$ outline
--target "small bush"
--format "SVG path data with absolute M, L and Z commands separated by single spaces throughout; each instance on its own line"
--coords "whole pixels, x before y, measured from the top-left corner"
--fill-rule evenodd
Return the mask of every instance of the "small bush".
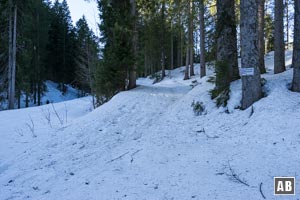
M 222 107 L 226 107 L 227 105 L 227 101 L 229 100 L 230 96 L 230 74 L 228 68 L 228 61 L 224 60 L 226 61 L 218 61 L 215 66 L 216 68 L 216 76 L 215 80 L 216 86 L 214 89 L 210 91 L 211 97 L 211 98 L 216 100 L 216 103 L 217 107 L 224 106 Z
M 193 80 L 191 84 L 190 85 L 192 88 L 196 87 L 199 83 L 198 84 L 197 80 Z
M 268 96 L 268 92 L 269 92 L 267 87 L 265 87 L 267 83 L 267 80 L 265 78 L 261 78 L 262 93 L 262 96 L 263 98 Z
M 217 79 L 213 76 L 212 76 L 208 77 L 208 78 L 207 82 L 210 83 L 215 84 L 216 80 Z
M 194 114 L 197 116 L 201 115 L 206 114 L 205 110 L 205 106 L 204 106 L 203 102 L 196 101 L 198 102 L 193 101 L 191 105 L 191 106 L 193 109 Z
M 155 84 L 161 81 L 162 81 L 162 77 L 160 73 L 155 73 L 151 75 L 150 78 L 151 79 L 153 79 L 153 84 Z
M 225 88 L 225 89 L 221 91 L 221 92 L 215 89 L 214 89 L 210 91 L 211 98 L 216 100 L 216 106 L 218 107 L 222 107 L 220 106 L 226 107 L 227 105 L 227 103 L 230 98 L 230 90 L 229 88 Z
M 265 78 L 261 78 L 261 85 L 262 87 L 266 85 L 267 81 Z

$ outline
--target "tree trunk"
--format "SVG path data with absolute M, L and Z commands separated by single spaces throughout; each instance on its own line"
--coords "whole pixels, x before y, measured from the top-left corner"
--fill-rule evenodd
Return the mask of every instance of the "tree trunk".
M 8 108 L 10 109 L 14 109 L 14 99 L 12 95 L 12 61 L 13 49 L 12 51 L 13 45 L 13 22 L 12 5 L 12 0 L 10 0 L 9 3 L 9 35 L 9 45 L 8 66 L 8 104 L 9 102 Z
M 190 55 L 190 46 L 189 48 L 190 41 L 189 34 L 190 36 L 189 32 L 190 34 L 189 30 L 190 32 L 190 17 L 188 19 L 188 38 L 186 44 L 187 44 L 186 49 L 186 65 L 185 69 L 186 67 L 185 71 L 184 80 L 188 80 L 189 78 L 189 73 L 190 75 L 189 71 L 190 67 L 189 69 Z M 191 3 L 190 5 L 191 0 L 188 0 L 188 16 L 190 16 L 191 5 Z
M 161 45 L 161 62 L 162 76 L 161 74 L 162 80 L 165 76 L 165 44 L 164 46 L 165 42 L 165 8 L 166 10 L 165 0 L 162 1 L 161 18 L 161 29 L 162 33 L 161 42 L 162 40 Z
M 217 0 L 217 50 L 216 83 L 216 91 L 221 92 L 226 89 L 230 87 L 230 82 L 239 78 L 238 62 L 237 51 L 237 36 L 235 14 L 235 0 Z
M 42 83 L 41 78 L 40 61 L 40 35 L 39 28 L 37 28 L 37 43 L 36 52 L 37 56 L 36 54 L 37 63 L 36 68 L 37 66 L 37 81 L 38 87 L 37 92 L 38 98 L 37 103 L 38 101 L 38 106 L 42 105 L 41 104 L 42 92 Z M 37 27 L 39 27 L 40 26 L 39 13 L 38 13 L 39 11 L 38 10 L 36 15 L 37 21 Z
M 181 65 L 181 59 L 180 61 L 181 55 L 181 51 L 180 53 L 181 49 L 181 43 L 180 45 L 181 41 L 180 37 L 179 35 L 177 42 L 178 40 L 177 45 L 177 67 L 180 67 Z
M 205 56 L 205 29 L 204 16 L 205 12 L 204 7 L 204 0 L 200 0 L 200 76 L 201 78 L 205 76 L 206 76 Z
M 37 100 L 37 93 L 36 80 L 34 80 L 33 87 L 33 91 L 34 103 L 36 106 Z M 62 92 L 61 88 L 61 84 L 59 84 L 59 88 Z
M 183 34 L 183 30 L 182 29 L 183 25 L 181 22 L 180 35 L 180 66 L 183 66 L 184 65 L 183 61 L 184 63 L 183 58 L 184 51 L 183 48 L 183 41 L 184 43 Z
M 186 51 L 186 64 L 185 71 L 184 80 L 188 80 L 189 78 L 189 49 L 187 46 Z
M 275 22 L 274 41 L 274 47 L 275 51 L 274 56 L 274 72 L 275 74 L 283 72 L 286 70 L 285 67 L 285 53 L 284 34 L 284 30 L 283 15 L 284 11 L 283 0 L 275 0 Z
M 17 30 L 17 6 L 15 3 L 14 10 L 14 18 L 13 33 L 12 50 L 11 73 L 11 77 L 10 94 L 9 105 L 9 109 L 14 109 L 15 97 L 15 88 L 16 70 L 16 50 L 17 52 L 16 46 L 17 34 L 16 36 Z
M 26 108 L 29 107 L 29 93 L 26 88 L 26 91 L 25 96 L 26 94 L 25 101 L 25 106 Z
M 264 33 L 265 21 L 264 16 L 265 18 L 265 0 L 259 0 L 258 7 L 258 27 L 259 37 L 258 41 L 259 57 L 259 65 L 260 73 L 262 74 L 266 73 L 265 63 L 264 59 L 265 51 L 265 40 Z
M 252 68 L 252 74 L 251 72 L 246 75 L 242 73 L 242 95 L 241 108 L 245 109 L 249 107 L 256 101 L 260 99 L 262 95 L 261 83 L 260 79 L 259 62 L 258 37 L 258 18 L 257 20 L 258 14 L 258 4 L 256 0 L 241 0 L 241 6 L 240 4 L 241 14 L 241 32 L 242 36 L 241 41 L 241 46 L 242 50 L 241 55 L 242 68 L 248 68 L 250 72 Z
M 189 56 L 190 62 L 189 60 L 190 64 L 190 76 L 194 76 L 195 75 L 194 72 L 194 45 L 193 28 L 193 19 L 194 15 L 193 8 L 194 10 L 193 0 L 190 0 L 189 23 L 189 46 L 190 50 L 188 51 L 190 51 Z
M 173 20 L 171 20 L 171 54 L 170 58 L 171 64 L 171 70 L 175 69 L 174 68 L 174 45 L 173 30 Z
M 287 20 L 286 30 L 287 44 L 287 50 L 289 46 L 289 4 L 288 0 L 285 0 L 286 12 L 286 22 Z
M 296 92 L 300 92 L 300 0 L 295 0 L 294 2 L 295 6 L 294 25 L 294 43 L 293 52 L 294 50 L 293 57 L 293 64 L 294 70 L 293 77 L 292 90 Z
M 129 84 L 128 89 L 132 89 L 136 87 L 136 82 L 137 74 L 136 76 L 137 64 L 137 34 L 136 17 L 136 4 L 135 0 L 132 0 L 130 1 L 131 5 L 131 16 L 133 20 L 133 29 L 132 44 L 133 52 L 134 62 L 133 67 L 134 68 L 130 69 L 129 76 Z
M 17 94 L 18 99 L 17 103 L 18 101 L 18 109 L 22 108 L 21 107 L 21 91 L 19 88 Z

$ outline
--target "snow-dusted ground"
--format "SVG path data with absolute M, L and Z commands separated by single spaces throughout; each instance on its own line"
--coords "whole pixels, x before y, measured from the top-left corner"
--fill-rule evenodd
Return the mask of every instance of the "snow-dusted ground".
M 214 199 L 226 200 L 239 199 L 263 199 L 260 189 L 267 199 L 277 199 L 273 194 L 273 176 L 295 176 L 299 182 L 300 134 L 299 126 L 300 120 L 300 94 L 289 91 L 287 87 L 292 78 L 292 69 L 275 76 L 272 72 L 272 55 L 265 57 L 270 72 L 263 76 L 267 81 L 267 97 L 254 104 L 253 109 L 242 111 L 234 108 L 239 104 L 241 93 L 241 80 L 234 82 L 231 87 L 231 99 L 227 108 L 216 108 L 215 103 L 210 99 L 209 92 L 214 86 L 206 80 L 214 74 L 209 70 L 209 77 L 199 79 L 198 75 L 187 81 L 182 80 L 184 67 L 169 72 L 170 77 L 152 86 L 150 79 L 139 79 L 139 87 L 131 91 L 121 92 L 110 101 L 90 113 L 90 99 L 86 98 L 55 104 L 55 108 L 61 117 L 57 117 L 51 105 L 20 110 L 0 112 L 0 200 L 15 199 L 51 200 L 55 199 L 72 200 L 108 200 L 119 199 L 144 200 L 176 199 L 180 200 L 193 199 L 209 200 Z M 193 101 L 204 102 L 207 115 L 195 116 L 191 107 Z M 287 52 L 287 64 L 291 64 L 291 52 Z M 200 84 L 194 87 L 190 86 L 194 79 Z M 51 117 L 50 124 L 46 117 L 49 112 Z M 30 117 L 35 125 L 33 132 Z M 296 197 L 300 195 L 297 184 Z M 198 64 L 195 72 L 199 72 Z M 64 122 L 60 123 L 59 118 Z

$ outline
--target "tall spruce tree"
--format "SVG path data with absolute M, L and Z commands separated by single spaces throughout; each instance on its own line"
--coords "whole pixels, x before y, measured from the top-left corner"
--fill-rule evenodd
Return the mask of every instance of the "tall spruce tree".
M 218 96 L 217 103 L 218 106 L 226 106 L 229 96 L 229 92 L 230 82 L 239 78 L 238 64 L 237 55 L 237 39 L 235 7 L 235 0 L 217 0 L 217 37 L 217 51 L 216 74 L 216 86 L 212 93 L 212 98 L 217 98 Z
M 98 56 L 99 50 L 97 38 L 90 29 L 88 25 L 85 17 L 83 16 L 76 24 L 76 39 L 77 49 L 76 66 L 76 80 L 77 86 L 82 92 L 82 97 L 86 93 L 90 93 L 94 97 L 95 89 L 94 90 L 95 83 L 95 75 L 97 67 L 99 60 Z
M 70 12 L 66 0 L 61 3 L 57 0 L 56 0 L 52 8 L 52 20 L 50 26 L 49 33 L 49 41 L 47 46 L 48 50 L 47 57 L 47 62 L 48 76 L 53 80 L 57 82 L 61 83 L 61 90 L 64 90 L 63 84 L 68 83 L 73 83 L 75 76 L 74 71 L 76 52 L 75 30 L 72 25 L 72 19 L 71 21 Z
M 116 0 L 104 0 L 102 1 L 98 1 L 98 6 L 100 10 L 100 17 L 102 21 L 100 25 L 100 29 L 102 34 L 102 38 L 101 39 L 104 44 L 103 55 L 103 60 L 100 67 L 98 71 L 97 85 L 98 99 L 103 100 L 101 99 L 107 100 L 119 91 L 126 90 L 128 86 L 128 78 L 130 69 L 134 64 L 133 52 L 129 50 L 132 48 L 132 34 L 133 36 L 132 28 L 131 5 L 129 0 L 120 1 Z
M 241 0 L 240 8 L 241 10 L 241 49 L 242 47 L 241 56 L 241 60 L 242 70 L 246 70 L 246 73 L 242 73 L 242 97 L 241 108 L 245 109 L 251 106 L 255 101 L 259 100 L 262 96 L 262 92 L 260 76 L 259 63 L 258 37 L 258 2 L 255 0 Z

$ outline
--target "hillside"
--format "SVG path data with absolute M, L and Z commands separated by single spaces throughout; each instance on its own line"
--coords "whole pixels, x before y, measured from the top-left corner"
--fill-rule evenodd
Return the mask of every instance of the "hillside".
M 45 88 L 46 88 L 41 99 L 41 104 L 44 105 L 48 103 L 57 103 L 61 102 L 76 99 L 79 95 L 80 93 L 81 92 L 69 85 L 65 85 L 66 87 L 66 92 L 64 95 L 59 89 L 58 84 L 52 81 L 48 80 L 49 81 L 45 81 Z M 23 92 L 20 98 L 20 106 L 21 108 L 25 108 L 26 104 L 26 96 L 24 92 Z M 8 101 L 6 100 L 4 101 L 0 101 L 0 111 L 8 108 Z M 34 102 L 33 96 L 29 96 L 29 107 L 37 106 L 37 102 L 35 105 Z
M 227 108 L 217 108 L 210 98 L 209 91 L 215 86 L 207 81 L 213 74 L 211 68 L 207 77 L 200 79 L 198 75 L 187 81 L 182 81 L 184 68 L 176 69 L 167 73 L 168 77 L 156 84 L 152 84 L 152 80 L 146 78 L 138 80 L 138 87 L 133 90 L 119 93 L 107 103 L 91 112 L 91 101 L 89 97 L 49 105 L 18 110 L 0 112 L 0 199 L 32 199 L 97 200 L 127 199 L 134 200 L 174 199 L 178 200 L 193 199 L 250 199 L 263 199 L 262 194 L 268 199 L 275 199 L 273 192 L 273 176 L 294 176 L 299 179 L 298 168 L 300 149 L 299 125 L 300 119 L 300 94 L 289 91 L 288 86 L 292 78 L 292 69 L 277 75 L 273 75 L 273 55 L 266 55 L 268 73 L 262 76 L 266 79 L 265 91 L 267 96 L 245 111 L 237 110 L 241 96 L 241 80 L 236 81 L 231 84 L 231 97 Z M 205 109 L 205 115 L 195 116 L 191 106 L 193 101 L 203 102 Z M 286 53 L 286 64 L 291 65 L 292 51 Z M 196 74 L 199 74 L 199 65 L 196 65 Z

